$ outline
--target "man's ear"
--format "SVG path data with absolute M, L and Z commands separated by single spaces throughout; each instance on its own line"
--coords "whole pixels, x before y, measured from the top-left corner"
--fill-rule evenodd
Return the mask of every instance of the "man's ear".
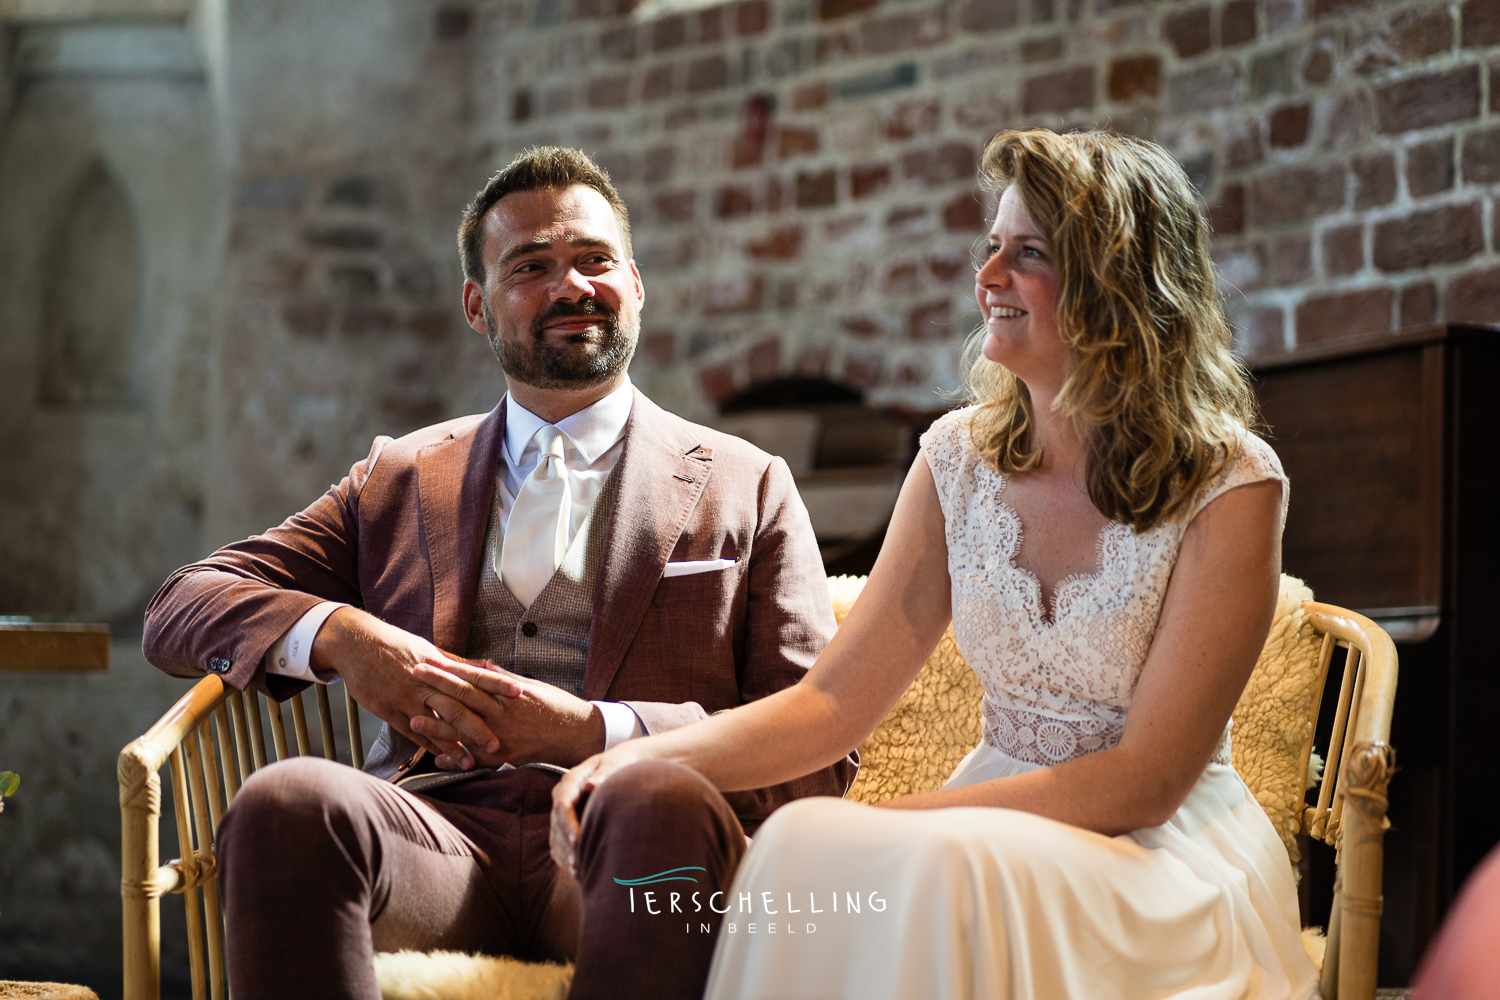
M 638 310 L 643 305 L 645 296 L 643 282 L 638 270 L 636 263 L 633 258 L 629 262 L 630 269 L 635 283 L 637 306 Z
M 488 331 L 484 315 L 484 299 L 482 287 L 472 279 L 466 279 L 463 286 L 462 293 L 464 311 L 467 322 L 475 331 L 488 336 Z

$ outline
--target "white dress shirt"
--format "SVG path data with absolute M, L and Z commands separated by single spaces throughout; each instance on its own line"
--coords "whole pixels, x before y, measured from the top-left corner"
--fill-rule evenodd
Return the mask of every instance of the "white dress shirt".
M 572 543 L 623 451 L 623 436 L 633 404 L 632 387 L 628 377 L 619 388 L 593 404 L 559 421 L 555 426 L 563 433 L 566 464 L 572 493 L 571 521 L 567 537 Z M 541 452 L 533 437 L 547 422 L 512 399 L 507 401 L 505 434 L 497 477 L 502 535 L 522 483 L 535 469 Z M 265 672 L 320 683 L 330 683 L 336 676 L 318 677 L 309 665 L 313 640 L 330 614 L 344 604 L 324 601 L 303 615 L 264 655 Z M 628 739 L 646 734 L 636 712 L 620 703 L 595 701 L 605 721 L 607 750 Z

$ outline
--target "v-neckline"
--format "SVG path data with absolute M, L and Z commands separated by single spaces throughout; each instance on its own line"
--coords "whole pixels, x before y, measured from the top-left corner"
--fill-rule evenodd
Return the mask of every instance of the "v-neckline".
M 1050 602 L 1043 592 L 1040 579 L 1036 573 L 1020 565 L 1017 560 L 1024 537 L 1024 525 L 1018 510 L 1006 500 L 1004 495 L 1009 485 L 1009 477 L 999 474 L 1001 486 L 996 495 L 998 509 L 1012 520 L 1015 528 L 1010 551 L 1005 554 L 1009 569 L 1028 582 L 1032 598 L 1030 602 L 1034 619 L 1046 630 L 1054 629 L 1058 623 L 1058 602 L 1065 587 L 1097 580 L 1104 573 L 1105 545 L 1106 534 L 1117 522 L 1107 519 L 1097 533 L 1095 539 L 1095 569 L 1090 572 L 1072 573 L 1058 580 L 1053 588 Z

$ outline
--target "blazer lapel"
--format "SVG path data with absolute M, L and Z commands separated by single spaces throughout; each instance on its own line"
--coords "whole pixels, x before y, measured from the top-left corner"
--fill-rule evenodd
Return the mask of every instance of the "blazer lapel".
M 494 493 L 505 424 L 505 399 L 475 427 L 421 448 L 417 457 L 418 483 L 421 523 L 431 567 L 434 605 L 432 641 L 442 650 L 459 655 L 465 653 L 490 509 Z
M 695 441 L 685 423 L 669 416 L 637 390 L 620 460 L 614 471 L 616 480 L 613 510 L 606 530 L 595 589 L 594 610 L 584 682 L 584 698 L 595 700 L 604 698 L 644 617 L 671 554 L 712 473 L 712 450 Z

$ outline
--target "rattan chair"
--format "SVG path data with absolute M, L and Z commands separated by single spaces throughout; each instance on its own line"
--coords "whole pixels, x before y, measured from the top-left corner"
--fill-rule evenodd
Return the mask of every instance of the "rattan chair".
M 179 892 L 185 897 L 192 987 L 195 1000 L 226 996 L 222 919 L 218 899 L 214 836 L 221 816 L 247 776 L 268 762 L 259 696 L 227 688 L 217 675 L 203 678 L 144 735 L 122 750 L 119 760 L 122 842 L 125 1000 L 156 1000 L 160 993 L 160 897 Z M 1391 639 L 1369 619 L 1333 606 L 1308 602 L 1300 606 L 1321 642 L 1301 765 L 1305 774 L 1323 691 L 1337 647 L 1347 648 L 1325 771 L 1314 804 L 1304 805 L 1292 821 L 1298 831 L 1335 846 L 1338 852 L 1338 876 L 1327 939 L 1321 991 L 1328 1000 L 1374 1000 L 1387 788 L 1395 758 L 1388 741 L 1398 662 Z M 861 750 L 865 763 L 851 796 L 867 801 L 936 786 L 952 764 L 933 767 L 933 758 L 960 755 L 977 737 L 978 687 L 951 640 L 951 629 L 911 688 Z M 266 701 L 275 759 L 313 752 L 302 695 L 285 707 Z M 159 864 L 160 770 L 169 763 L 181 858 Z M 315 687 L 322 755 L 334 759 L 333 717 L 326 687 Z M 362 764 L 358 708 L 345 694 L 355 766 Z M 838 579 L 830 581 L 836 602 L 846 610 L 857 591 Z M 294 739 L 286 737 L 285 714 L 291 714 Z M 933 726 L 934 714 L 952 722 Z

